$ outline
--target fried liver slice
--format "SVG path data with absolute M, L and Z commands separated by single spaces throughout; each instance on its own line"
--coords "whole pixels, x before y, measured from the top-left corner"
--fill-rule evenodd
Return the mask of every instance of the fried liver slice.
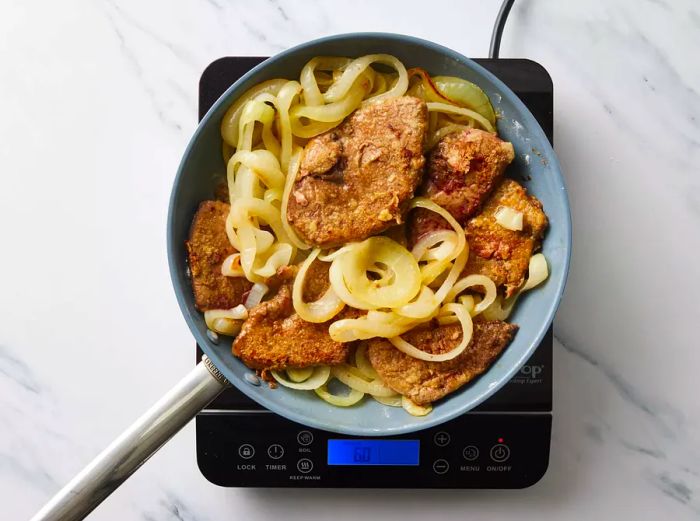
M 278 370 L 290 367 L 299 368 L 320 365 L 333 365 L 345 362 L 353 344 L 335 342 L 330 337 L 328 330 L 330 322 L 317 324 L 304 321 L 294 311 L 292 300 L 292 284 L 297 271 L 296 267 L 283 267 L 269 283 L 270 287 L 276 290 L 276 294 L 270 299 L 250 309 L 248 318 L 243 325 L 240 333 L 233 343 L 233 353 L 240 358 L 248 367 L 258 370 Z M 318 299 L 328 287 L 328 264 L 316 260 L 310 268 L 305 283 L 304 299 L 309 302 Z
M 447 135 L 435 146 L 430 155 L 426 177 L 420 195 L 425 195 L 447 210 L 462 224 L 477 212 L 487 197 L 502 178 L 506 167 L 514 160 L 514 150 L 512 144 L 504 141 L 494 134 L 478 129 L 471 129 Z
M 520 184 L 510 179 L 504 179 L 486 202 L 482 212 L 468 221 L 465 231 L 470 250 L 469 259 L 462 274 L 466 275 L 476 273 L 485 275 L 492 279 L 497 286 L 503 286 L 507 297 L 512 296 L 524 282 L 530 258 L 540 247 L 548 222 L 540 201 L 525 190 Z M 495 217 L 498 208 L 503 206 L 512 208 L 523 213 L 523 229 L 519 231 L 509 230 L 498 224 Z
M 216 309 L 229 309 L 242 303 L 245 293 L 253 286 L 247 279 L 240 277 L 227 277 L 221 274 L 221 266 L 225 258 L 237 251 L 230 244 L 225 231 L 225 222 L 230 208 L 229 204 L 219 201 L 204 201 L 199 205 L 192 222 L 189 239 L 186 243 L 189 264 L 196 307 L 201 311 Z
M 486 201 L 481 212 L 467 221 L 465 227 L 466 238 L 470 248 L 468 261 L 461 275 L 482 274 L 492 279 L 497 287 L 504 287 L 506 297 L 512 296 L 524 282 L 531 256 L 540 249 L 542 240 L 549 223 L 541 203 L 536 197 L 528 195 L 526 190 L 514 180 L 504 178 Z M 409 245 L 413 245 L 424 235 L 434 230 L 451 229 L 446 221 L 432 212 L 417 213 L 411 216 L 411 227 L 409 231 Z M 507 206 L 523 213 L 523 229 L 519 231 L 508 230 L 497 223 L 495 216 L 500 206 Z
M 471 129 L 450 134 L 440 140 L 430 153 L 424 178 L 418 194 L 429 198 L 451 213 L 463 227 L 468 219 L 477 213 L 488 196 L 503 177 L 503 173 L 514 157 L 514 151 L 511 143 L 503 141 L 494 134 L 479 129 Z M 431 231 L 448 227 L 446 221 L 433 212 L 418 208 L 411 215 L 409 237 L 412 243 L 417 242 L 422 236 Z
M 306 145 L 301 165 L 290 195 L 287 213 L 288 219 L 297 232 L 307 243 L 325 248 L 365 239 L 403 221 L 407 203 L 412 197 L 421 180 L 424 161 L 422 150 L 427 124 L 427 106 L 418 98 L 403 96 L 359 108 L 337 128 L 311 139 Z
M 370 362 L 382 379 L 389 387 L 418 404 L 427 404 L 435 401 L 458 389 L 486 370 L 500 354 L 510 342 L 519 326 L 500 321 L 474 322 L 473 336 L 465 351 L 452 360 L 441 362 L 431 362 L 419 360 L 403 353 L 397 349 L 386 339 L 377 338 L 366 341 L 368 345 L 367 355 Z M 403 335 L 404 339 L 423 351 L 433 354 L 445 353 L 457 346 L 462 337 L 460 325 L 448 325 L 435 328 L 431 327 L 420 328 Z

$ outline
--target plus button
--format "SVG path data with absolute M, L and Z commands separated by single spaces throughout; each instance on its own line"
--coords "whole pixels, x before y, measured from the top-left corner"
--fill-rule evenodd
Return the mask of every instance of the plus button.
M 434 442 L 436 446 L 442 447 L 447 446 L 450 442 L 450 435 L 444 431 L 440 431 L 434 435 Z

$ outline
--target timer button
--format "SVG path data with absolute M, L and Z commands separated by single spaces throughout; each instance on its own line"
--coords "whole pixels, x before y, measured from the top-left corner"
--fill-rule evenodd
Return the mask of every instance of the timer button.
M 441 475 L 446 473 L 449 469 L 449 464 L 447 460 L 443 459 L 437 459 L 433 464 L 433 469 L 435 473 Z
M 496 444 L 491 448 L 490 452 L 490 456 L 493 461 L 497 463 L 502 463 L 508 460 L 510 456 L 510 449 L 507 445 L 503 444 Z
M 297 470 L 301 473 L 306 474 L 312 471 L 313 469 L 313 463 L 310 459 L 304 458 L 300 459 L 297 463 Z
M 310 431 L 304 430 L 305 431 L 300 431 L 297 436 L 297 440 L 299 444 L 303 446 L 307 446 L 311 444 L 313 441 L 314 437 L 312 433 Z
M 450 436 L 447 432 L 441 431 L 437 432 L 434 436 L 434 442 L 436 446 L 442 447 L 447 446 L 450 442 Z
M 255 450 L 253 446 L 249 444 L 243 444 L 239 446 L 238 451 L 239 456 L 244 459 L 249 459 L 253 457 L 255 453 Z
M 284 448 L 279 444 L 273 444 L 268 447 L 267 452 L 268 456 L 272 459 L 280 459 L 284 454 Z
M 479 448 L 473 445 L 470 445 L 463 448 L 462 454 L 465 460 L 472 461 L 476 460 L 479 456 Z

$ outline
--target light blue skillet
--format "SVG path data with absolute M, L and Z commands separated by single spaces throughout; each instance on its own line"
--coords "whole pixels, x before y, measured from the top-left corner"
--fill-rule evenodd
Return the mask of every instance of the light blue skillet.
M 379 33 L 355 33 L 324 38 L 300 45 L 270 58 L 250 71 L 226 91 L 203 118 L 186 149 L 174 182 L 168 217 L 168 254 L 170 271 L 178 302 L 188 325 L 207 358 L 65 487 L 35 516 L 35 520 L 59 520 L 82 519 L 142 463 L 230 383 L 252 399 L 275 413 L 307 426 L 350 435 L 375 436 L 395 435 L 427 428 L 447 421 L 472 409 L 493 394 L 517 372 L 535 350 L 552 321 L 564 289 L 571 250 L 571 226 L 568 199 L 557 159 L 544 133 L 533 116 L 513 92 L 492 74 L 466 57 L 439 45 L 407 36 Z M 494 365 L 478 379 L 435 405 L 432 413 L 425 417 L 411 417 L 402 409 L 386 407 L 371 399 L 351 408 L 335 408 L 310 393 L 251 385 L 244 377 L 251 371 L 231 355 L 231 341 L 211 342 L 202 315 L 196 310 L 187 271 L 185 244 L 193 215 L 200 201 L 211 198 L 215 176 L 225 171 L 221 156 L 220 121 L 228 106 L 250 87 L 262 81 L 276 77 L 297 78 L 302 67 L 310 58 L 320 55 L 357 56 L 371 53 L 388 53 L 396 56 L 409 67 L 422 67 L 434 75 L 449 75 L 465 78 L 479 85 L 489 96 L 497 113 L 499 135 L 514 145 L 516 157 L 507 174 L 524 180 L 528 190 L 542 201 L 551 224 L 542 249 L 549 263 L 550 277 L 541 287 L 529 293 L 519 301 L 511 320 L 521 327 L 514 340 Z

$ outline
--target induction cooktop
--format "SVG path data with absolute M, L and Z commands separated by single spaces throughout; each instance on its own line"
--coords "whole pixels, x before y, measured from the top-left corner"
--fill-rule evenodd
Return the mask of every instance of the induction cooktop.
M 211 482 L 225 487 L 337 487 L 360 488 L 520 488 L 531 486 L 542 478 L 548 467 L 552 416 L 552 328 L 522 370 L 493 396 L 473 410 L 437 427 L 399 436 L 373 438 L 346 436 L 302 426 L 266 410 L 234 388 L 227 389 L 196 417 L 196 448 L 198 465 L 203 475 Z M 538 120 L 551 142 L 553 133 L 553 87 L 550 76 L 542 66 L 533 61 L 521 59 L 477 59 L 476 61 L 496 75 L 518 95 Z M 227 88 L 265 58 L 257 57 L 224 57 L 208 66 L 200 78 L 199 103 L 200 119 Z M 197 348 L 197 362 L 202 352 Z

